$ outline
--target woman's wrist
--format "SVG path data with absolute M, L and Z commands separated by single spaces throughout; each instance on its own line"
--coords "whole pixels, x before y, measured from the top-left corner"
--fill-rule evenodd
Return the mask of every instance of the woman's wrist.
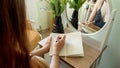
M 59 55 L 59 52 L 61 51 L 54 49 L 53 52 L 53 54 Z
M 60 57 L 59 56 L 59 54 L 52 54 L 52 56 Z

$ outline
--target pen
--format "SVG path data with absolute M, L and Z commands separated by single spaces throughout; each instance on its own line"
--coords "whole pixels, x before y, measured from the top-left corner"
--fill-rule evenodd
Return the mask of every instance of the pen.
M 58 39 L 56 41 L 57 43 L 59 39 L 60 39 L 62 38 L 58 36 Z

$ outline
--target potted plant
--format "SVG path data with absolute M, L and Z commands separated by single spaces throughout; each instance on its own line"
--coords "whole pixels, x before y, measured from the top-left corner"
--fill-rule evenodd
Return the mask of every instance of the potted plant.
M 74 26 L 72 27 L 75 27 L 77 30 L 78 28 L 78 13 L 79 9 L 86 0 L 68 0 L 68 2 L 70 6 L 70 8 L 73 8 L 74 9 L 71 19 L 70 23 Z
M 66 0 L 50 0 L 50 4 L 52 8 L 55 18 L 55 19 L 52 32 L 55 33 L 64 33 L 62 21 L 61 15 L 64 10 L 66 6 Z

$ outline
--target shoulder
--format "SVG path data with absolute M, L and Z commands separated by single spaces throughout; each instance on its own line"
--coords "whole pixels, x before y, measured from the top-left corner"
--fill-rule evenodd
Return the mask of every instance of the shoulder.
M 95 7 L 96 5 L 96 7 L 98 11 L 100 7 L 104 1 L 105 0 L 99 0 L 97 1 Z
M 49 68 L 49 67 L 46 61 L 42 58 L 38 56 L 32 56 L 30 59 L 30 67 L 33 68 Z

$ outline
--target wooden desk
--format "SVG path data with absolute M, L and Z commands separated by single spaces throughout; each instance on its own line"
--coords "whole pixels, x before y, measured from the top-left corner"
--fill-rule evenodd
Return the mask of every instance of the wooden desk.
M 67 57 L 67 59 L 64 58 L 66 57 L 60 57 L 60 60 L 64 61 L 65 63 L 70 65 L 71 67 L 76 68 L 89 68 L 99 55 L 100 53 L 99 47 L 100 49 L 99 45 L 100 43 L 92 39 L 92 41 L 90 38 L 83 36 L 82 35 L 83 45 L 85 55 L 84 53 L 85 56 L 83 57 L 77 57 L 71 58 L 73 57 Z M 64 32 L 69 33 L 70 31 L 66 29 L 66 31 Z M 43 42 L 44 42 L 44 41 L 43 40 Z M 39 42 L 39 44 L 40 44 L 40 43 Z M 42 45 L 42 44 L 41 43 L 41 45 Z
M 90 46 L 88 43 L 87 44 L 85 39 L 83 39 L 83 40 L 83 45 L 85 56 L 83 57 L 67 57 L 65 60 L 65 57 L 60 57 L 60 59 L 71 66 L 71 67 L 76 68 L 89 68 L 99 55 L 100 53 L 100 51 L 96 48 L 94 48 L 97 47 L 96 44 L 95 47 L 93 47 L 91 45 L 95 43 L 92 43 L 92 41 Z M 93 45 L 93 46 L 94 46 L 94 45 Z

